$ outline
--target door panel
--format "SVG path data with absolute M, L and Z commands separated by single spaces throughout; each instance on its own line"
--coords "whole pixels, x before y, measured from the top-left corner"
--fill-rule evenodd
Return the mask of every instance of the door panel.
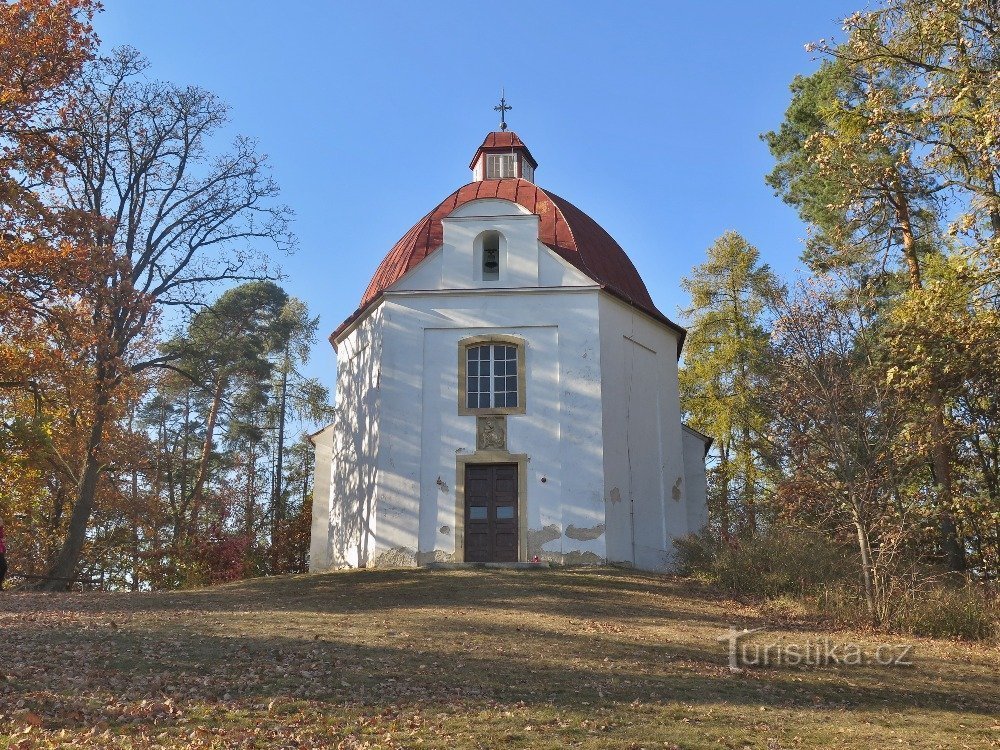
M 490 560 L 489 507 L 491 475 L 489 466 L 472 465 L 466 467 L 465 502 L 465 560 L 471 562 L 486 562 Z
M 465 488 L 465 560 L 469 562 L 516 562 L 518 558 L 518 465 L 502 464 L 474 464 L 466 466 Z

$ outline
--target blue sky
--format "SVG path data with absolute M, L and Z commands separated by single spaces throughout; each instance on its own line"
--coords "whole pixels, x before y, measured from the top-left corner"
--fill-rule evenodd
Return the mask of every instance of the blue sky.
M 231 131 L 256 138 L 297 217 L 298 253 L 282 261 L 286 288 L 321 316 L 321 336 L 308 371 L 333 387 L 335 359 L 324 337 L 354 310 L 379 260 L 413 223 L 469 178 L 468 162 L 486 133 L 498 125 L 493 109 L 503 85 L 514 108 L 507 120 L 540 161 L 535 182 L 570 200 L 601 223 L 629 253 L 661 310 L 675 318 L 686 301 L 678 284 L 721 232 L 735 228 L 760 248 L 765 261 L 786 277 L 796 268 L 805 228 L 762 181 L 772 162 L 759 134 L 780 124 L 793 75 L 813 71 L 817 63 L 803 44 L 838 33 L 840 19 L 863 6 L 860 2 L 546 2 L 206 2 L 202 0 L 107 0 L 96 25 L 105 47 L 130 44 L 149 57 L 151 77 L 208 88 L 231 105 Z

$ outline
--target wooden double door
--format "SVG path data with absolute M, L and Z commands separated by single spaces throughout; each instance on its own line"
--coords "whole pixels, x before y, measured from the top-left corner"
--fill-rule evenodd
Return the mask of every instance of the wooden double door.
M 518 562 L 519 539 L 518 496 L 518 464 L 467 464 L 465 471 L 465 562 Z

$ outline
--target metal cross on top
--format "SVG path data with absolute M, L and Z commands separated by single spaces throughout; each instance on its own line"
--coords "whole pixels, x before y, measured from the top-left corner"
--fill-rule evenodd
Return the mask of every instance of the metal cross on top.
M 505 98 L 504 90 L 502 89 L 501 97 L 499 105 L 495 106 L 493 110 L 500 112 L 501 118 L 501 126 L 500 124 L 501 131 L 506 131 L 507 127 L 507 124 L 505 120 L 505 116 L 506 112 L 511 110 L 513 107 L 507 104 Z

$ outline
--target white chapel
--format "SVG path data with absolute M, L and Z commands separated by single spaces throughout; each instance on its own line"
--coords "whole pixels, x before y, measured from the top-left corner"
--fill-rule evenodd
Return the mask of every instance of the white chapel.
M 471 161 L 472 181 L 447 197 L 403 235 L 378 267 L 357 308 L 329 337 L 337 353 L 336 422 L 312 437 L 317 454 L 309 569 L 422 565 L 444 562 L 495 562 L 618 563 L 650 570 L 670 570 L 673 539 L 701 529 L 707 523 L 705 457 L 710 439 L 681 424 L 677 364 L 686 331 L 658 310 L 627 254 L 601 226 L 572 203 L 536 185 L 537 162 L 520 138 L 504 126 L 486 137 Z

